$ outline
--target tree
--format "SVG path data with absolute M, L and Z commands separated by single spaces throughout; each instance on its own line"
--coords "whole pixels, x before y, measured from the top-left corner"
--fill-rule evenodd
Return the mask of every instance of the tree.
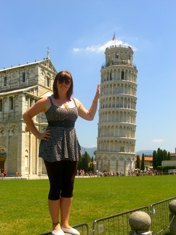
M 168 160 L 171 160 L 171 156 L 169 151 L 168 154 Z
M 157 166 L 161 166 L 163 158 L 163 151 L 159 148 L 158 147 L 157 154 Z
M 84 171 L 87 172 L 88 170 L 88 163 L 89 163 L 91 159 L 88 153 L 87 152 L 86 150 L 85 152 L 84 156 L 85 154 L 84 159 Z
M 143 152 L 142 157 L 141 170 L 144 170 L 145 168 L 145 159 L 144 154 Z
M 160 161 L 160 167 L 162 164 L 163 159 L 164 161 L 163 150 L 161 150 L 161 151 L 160 155 L 161 153 L 160 158 L 161 156 Z
M 86 150 L 84 154 L 82 154 L 82 158 L 81 158 L 78 163 L 78 167 L 79 171 L 81 169 L 85 171 L 83 172 L 87 172 L 88 170 L 88 164 L 91 160 L 91 159 L 88 153 L 87 152 Z
M 137 155 L 136 166 L 136 168 L 140 169 L 140 157 L 141 156 Z
M 168 159 L 167 152 L 166 150 L 163 150 L 163 160 L 167 160 Z
M 83 154 L 81 159 L 80 157 L 80 160 L 78 162 L 78 167 L 76 168 L 80 169 L 78 170 L 83 169 L 83 162 L 82 164 Z
M 153 169 L 156 170 L 157 166 L 157 153 L 155 149 L 153 152 Z

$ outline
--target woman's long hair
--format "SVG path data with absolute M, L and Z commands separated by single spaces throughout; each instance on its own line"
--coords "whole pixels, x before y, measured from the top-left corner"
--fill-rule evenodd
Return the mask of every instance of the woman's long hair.
M 67 92 L 67 97 L 69 101 L 73 93 L 73 80 L 71 75 L 70 72 L 66 71 L 62 71 L 58 73 L 55 78 L 53 85 L 53 95 L 56 100 L 57 98 L 58 100 L 59 96 L 57 88 L 57 82 L 60 80 L 70 80 L 71 82 L 69 90 Z

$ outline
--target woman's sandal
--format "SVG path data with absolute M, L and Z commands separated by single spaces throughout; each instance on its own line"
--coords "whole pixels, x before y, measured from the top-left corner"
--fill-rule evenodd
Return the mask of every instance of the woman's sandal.
M 54 229 L 50 232 L 54 235 L 64 235 L 64 233 L 62 229 L 58 230 L 54 230 Z M 57 223 L 53 223 L 54 228 L 55 227 L 59 224 L 60 224 L 58 221 Z

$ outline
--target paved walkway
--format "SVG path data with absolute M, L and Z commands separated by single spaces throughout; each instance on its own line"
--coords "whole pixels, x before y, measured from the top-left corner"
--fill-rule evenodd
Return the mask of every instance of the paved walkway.
M 37 176 L 31 175 L 33 176 L 28 175 L 30 176 L 18 177 L 14 176 L 10 177 L 0 177 L 0 180 L 35 180 L 44 179 L 48 179 L 48 176 L 46 175 L 39 176 L 35 175 Z M 96 175 L 92 175 L 94 176 L 77 176 L 74 178 L 93 178 L 98 176 Z
M 12 176 L 14 177 L 0 177 L 0 180 L 35 180 L 44 179 L 48 179 L 48 176 L 47 175 L 44 175 L 40 176 L 30 176 L 18 177 Z

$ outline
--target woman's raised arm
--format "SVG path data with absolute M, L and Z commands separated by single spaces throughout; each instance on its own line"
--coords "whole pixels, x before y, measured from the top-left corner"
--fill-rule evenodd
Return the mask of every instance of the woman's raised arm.
M 79 116 L 86 120 L 91 121 L 93 120 L 97 110 L 99 95 L 100 97 L 100 84 L 97 85 L 97 90 L 91 106 L 89 110 L 86 110 L 83 105 L 80 101 L 76 99 L 76 101 L 78 109 Z

